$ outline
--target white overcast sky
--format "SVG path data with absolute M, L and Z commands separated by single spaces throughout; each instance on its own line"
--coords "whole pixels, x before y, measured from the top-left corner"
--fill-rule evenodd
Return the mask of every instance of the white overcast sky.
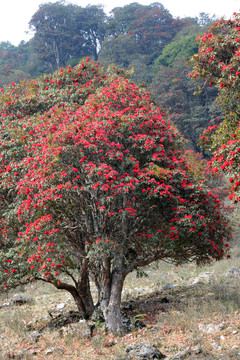
M 0 42 L 4 41 L 8 41 L 17 46 L 21 40 L 28 40 L 33 36 L 25 33 L 28 31 L 28 24 L 33 14 L 37 11 L 40 4 L 50 2 L 54 3 L 57 0 L 0 0 Z M 190 0 L 163 0 L 158 2 L 163 4 L 166 9 L 175 17 L 193 16 L 198 16 L 200 12 L 203 12 L 220 17 L 224 16 L 228 18 L 235 12 L 239 12 L 240 6 L 240 0 Z M 137 1 L 121 0 L 122 1 L 114 0 L 69 0 L 68 3 L 72 3 L 84 7 L 89 4 L 92 5 L 104 4 L 105 13 L 118 6 L 123 6 L 130 3 L 135 2 L 146 5 L 156 2 L 156 0 L 141 0 Z

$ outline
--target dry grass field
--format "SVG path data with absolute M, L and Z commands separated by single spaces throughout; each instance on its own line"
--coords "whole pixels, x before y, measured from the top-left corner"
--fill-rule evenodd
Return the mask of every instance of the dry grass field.
M 240 276 L 227 276 L 228 272 L 232 267 L 240 268 L 240 247 L 238 241 L 239 231 L 235 224 L 235 230 L 230 259 L 214 263 L 210 266 L 198 268 L 193 264 L 177 267 L 161 262 L 158 267 L 150 267 L 146 269 L 147 277 L 137 278 L 135 273 L 130 274 L 126 281 L 123 293 L 123 312 L 136 324 L 141 320 L 146 326 L 142 328 L 133 327 L 124 337 L 114 337 L 104 332 L 100 325 L 95 329 L 92 337 L 87 340 L 82 339 L 77 336 L 62 336 L 60 329 L 65 320 L 69 318 L 69 312 L 76 312 L 76 307 L 69 294 L 64 292 L 58 292 L 49 285 L 36 283 L 3 295 L 0 299 L 0 359 L 19 359 L 90 360 L 95 359 L 100 360 L 107 359 L 118 360 L 127 358 L 125 349 L 129 345 L 144 342 L 155 346 L 170 359 L 223 360 L 240 358 Z M 19 306 L 15 305 L 1 306 L 9 301 L 15 292 L 23 292 L 33 298 L 33 303 Z M 41 331 L 41 336 L 37 342 L 31 339 L 31 335 L 34 330 Z M 62 310 L 58 310 L 56 306 L 62 303 L 66 304 Z M 239 223 L 236 215 L 232 222 Z M 175 286 L 165 286 L 170 284 Z

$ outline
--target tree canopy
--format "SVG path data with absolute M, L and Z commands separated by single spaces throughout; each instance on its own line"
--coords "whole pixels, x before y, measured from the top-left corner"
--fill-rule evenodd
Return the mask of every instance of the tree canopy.
M 163 48 L 161 55 L 155 60 L 155 68 L 161 65 L 166 66 L 171 66 L 176 60 L 180 60 L 183 62 L 189 60 L 191 56 L 198 52 L 198 45 L 196 41 L 196 36 L 199 34 L 200 28 L 195 26 L 186 26 L 183 30 L 179 32 L 173 40 Z
M 101 6 L 88 6 L 85 8 L 71 4 L 65 4 L 60 1 L 55 3 L 49 3 L 40 5 L 39 9 L 32 17 L 29 24 L 31 29 L 35 32 L 33 40 L 33 48 L 39 55 L 44 63 L 47 70 L 52 72 L 62 66 L 68 65 L 70 61 L 77 63 L 81 57 L 89 55 L 96 60 L 98 51 L 102 40 L 104 39 L 105 29 L 104 24 L 106 16 Z
M 182 20 L 174 19 L 167 9 L 160 3 L 154 3 L 146 6 L 135 3 L 127 5 L 122 8 L 117 8 L 112 11 L 113 17 L 109 23 L 109 35 L 117 36 L 120 33 L 127 34 L 133 38 L 139 48 L 138 52 L 142 54 L 149 55 L 149 63 L 152 63 L 161 52 L 165 45 L 169 43 L 180 30 L 186 25 Z

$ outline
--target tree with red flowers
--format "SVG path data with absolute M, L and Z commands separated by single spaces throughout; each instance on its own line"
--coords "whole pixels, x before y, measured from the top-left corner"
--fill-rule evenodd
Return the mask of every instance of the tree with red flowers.
M 216 86 L 219 92 L 218 101 L 224 112 L 225 118 L 218 127 L 217 125 L 210 126 L 206 129 L 201 137 L 201 144 L 212 152 L 215 151 L 214 156 L 210 164 L 214 172 L 223 171 L 228 177 L 231 184 L 231 191 L 230 198 L 237 202 L 240 200 L 240 175 L 239 171 L 240 149 L 240 130 L 239 126 L 240 114 L 240 107 L 239 103 L 240 97 L 240 13 L 234 13 L 232 19 L 226 20 L 222 19 L 210 27 L 208 32 L 198 38 L 199 46 L 198 54 L 193 57 L 195 67 L 191 75 L 192 78 L 204 78 L 206 82 Z
M 100 306 L 109 330 L 115 333 L 123 332 L 120 307 L 124 280 L 129 273 L 156 261 L 161 260 L 179 264 L 189 261 L 195 261 L 199 264 L 224 257 L 227 251 L 230 235 L 227 222 L 221 211 L 222 207 L 220 200 L 194 172 L 183 151 L 182 138 L 160 109 L 153 104 L 148 93 L 131 82 L 118 70 L 103 74 L 97 63 L 86 61 L 74 68 L 60 69 L 51 76 L 45 76 L 34 81 L 16 86 L 13 82 L 1 95 L 1 121 L 0 144 L 1 149 L 0 178 L 1 215 L 0 276 L 1 286 L 6 289 L 37 280 L 50 283 L 58 289 L 70 292 L 82 317 L 89 318 L 94 310 L 94 306 L 90 286 L 90 279 L 94 282 L 98 290 Z

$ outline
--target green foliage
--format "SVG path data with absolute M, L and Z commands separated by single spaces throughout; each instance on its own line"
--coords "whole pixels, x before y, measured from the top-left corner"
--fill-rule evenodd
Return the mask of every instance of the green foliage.
M 194 66 L 191 77 L 204 79 L 205 83 L 209 83 L 216 86 L 219 92 L 218 100 L 225 114 L 225 118 L 219 126 L 209 126 L 204 132 L 201 138 L 202 145 L 211 151 L 215 151 L 214 156 L 210 165 L 214 172 L 223 171 L 229 178 L 231 186 L 231 193 L 230 198 L 237 202 L 240 200 L 240 192 L 239 155 L 238 157 L 239 150 L 240 132 L 239 128 L 240 110 L 239 102 L 240 86 L 240 50 L 239 46 L 240 38 L 240 13 L 234 13 L 232 19 L 227 20 L 221 19 L 210 27 L 208 32 L 198 37 L 199 47 L 199 53 L 192 58 Z
M 108 19 L 107 34 L 109 36 L 117 36 L 120 34 L 127 34 L 131 29 L 132 23 L 136 21 L 137 19 L 136 15 L 136 11 L 142 8 L 142 5 L 135 2 L 133 3 L 129 4 L 122 7 L 117 7 L 112 10 L 110 16 L 109 21 Z
M 198 140 L 204 129 L 211 124 L 216 124 L 223 118 L 218 107 L 214 106 L 214 102 L 217 92 L 216 90 L 209 87 L 204 87 L 201 93 L 198 92 L 198 85 L 191 81 L 188 75 L 189 71 L 189 66 L 181 60 L 177 60 L 172 63 L 171 67 L 159 66 L 158 70 L 153 79 L 151 86 L 156 103 L 164 109 L 168 111 L 170 117 L 179 130 L 189 142 L 188 146 L 196 151 L 200 151 Z
M 207 154 L 206 148 L 201 149 L 199 145 L 199 138 L 206 127 L 219 123 L 223 118 L 219 105 L 215 101 L 217 94 L 217 90 L 207 86 L 203 81 L 197 84 L 192 82 L 188 76 L 190 68 L 189 63 L 190 58 L 198 51 L 198 45 L 196 41 L 196 35 L 200 33 L 201 27 L 197 25 L 190 25 L 184 27 L 175 37 L 171 43 L 165 46 L 161 54 L 155 61 L 152 71 L 154 73 L 151 87 L 156 103 L 168 112 L 172 120 L 181 132 L 189 142 L 188 146 L 196 151 L 201 152 L 205 155 Z M 199 90 L 202 84 L 202 91 Z
M 149 65 L 149 56 L 142 54 L 141 50 L 139 46 L 136 42 L 130 35 L 126 34 L 120 34 L 116 37 L 111 36 L 105 39 L 102 45 L 102 50 L 100 51 L 98 56 L 100 64 L 106 68 L 111 65 L 116 65 L 119 67 L 133 71 L 132 72 L 132 79 L 139 84 L 143 82 L 147 83 L 151 83 L 152 76 Z
M 104 23 L 105 19 L 105 14 L 100 6 L 88 6 L 85 8 L 70 4 L 66 5 L 60 1 L 55 3 L 49 3 L 40 5 L 39 9 L 33 16 L 29 24 L 31 29 L 35 32 L 33 40 L 33 45 L 34 51 L 38 53 L 41 60 L 45 65 L 46 71 L 53 71 L 58 68 L 67 64 L 72 58 L 79 59 L 84 56 L 91 56 L 96 59 L 99 42 L 103 40 L 105 31 Z
M 156 59 L 154 65 L 156 70 L 158 69 L 160 65 L 166 66 L 167 67 L 171 66 L 178 60 L 184 61 L 185 60 L 189 60 L 191 56 L 193 56 L 198 50 L 198 46 L 196 40 L 196 35 L 197 34 L 193 33 L 185 36 L 178 36 L 177 35 L 176 40 L 171 41 L 171 43 L 165 46 L 163 50 L 161 55 Z M 179 34 L 180 35 L 181 31 Z
M 23 42 L 17 47 L 8 42 L 2 42 L 0 45 L 0 72 L 1 76 L 0 85 L 3 86 L 8 84 L 11 82 L 18 82 L 24 79 L 30 78 L 29 70 L 26 65 L 26 55 Z
M 130 67 L 136 56 L 141 56 L 141 54 L 137 52 L 140 51 L 139 46 L 131 36 L 127 34 L 120 34 L 116 37 L 107 37 L 104 41 L 102 45 L 102 49 L 99 54 L 99 59 L 100 63 L 106 67 L 114 64 L 122 67 L 126 69 Z
M 154 3 L 148 6 L 143 6 L 135 11 L 135 20 L 132 22 L 128 32 L 135 40 L 139 46 L 143 54 L 149 55 L 151 64 L 161 52 L 166 45 L 173 39 L 177 32 L 181 30 L 186 24 L 180 20 L 174 20 L 172 16 L 168 11 L 162 4 L 158 3 Z

